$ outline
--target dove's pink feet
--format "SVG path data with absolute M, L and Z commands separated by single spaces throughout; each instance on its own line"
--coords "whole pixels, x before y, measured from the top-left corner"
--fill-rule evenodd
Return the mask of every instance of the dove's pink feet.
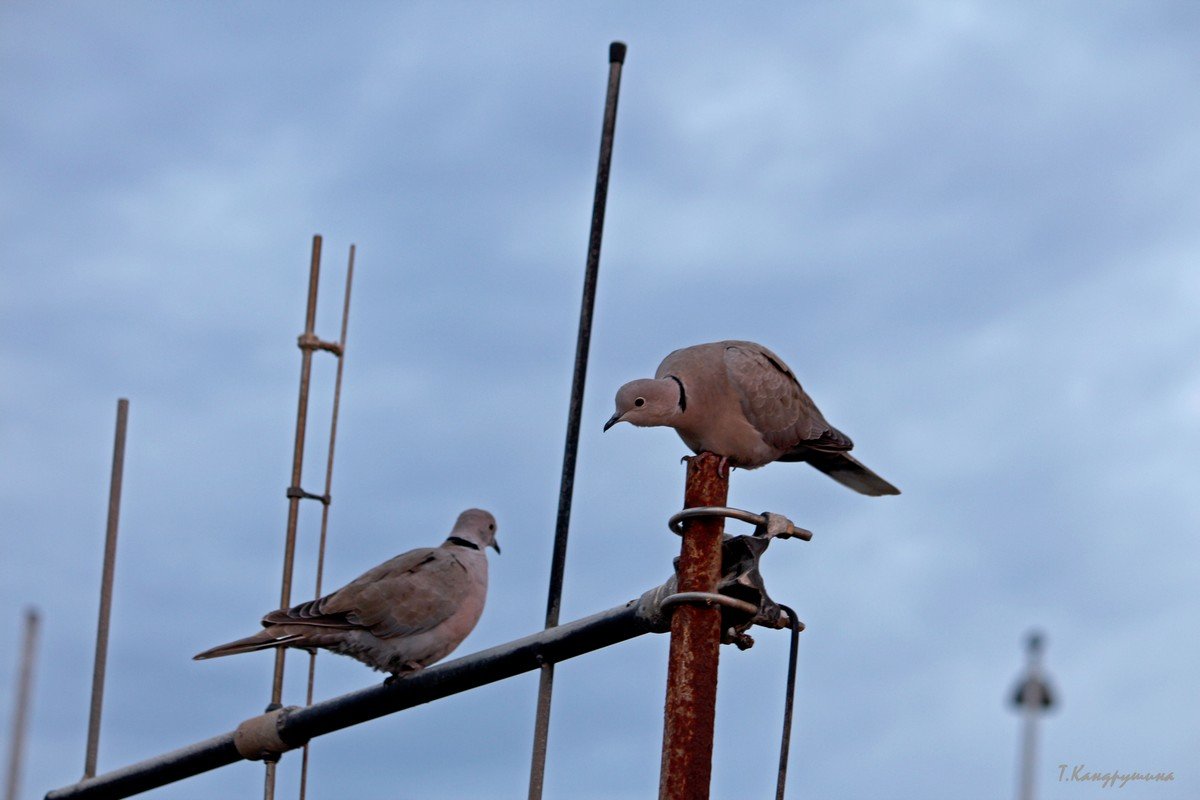
M 728 457 L 726 456 L 721 456 L 718 465 L 718 475 L 724 479 L 728 479 L 731 469 Z
M 730 466 L 729 458 L 726 456 L 720 456 L 718 466 L 718 475 L 723 478 L 727 479 L 733 467 Z M 690 461 L 697 456 L 692 456 L 686 455 L 680 458 L 680 463 L 685 463 Z M 703 451 L 711 455 L 717 455 L 709 451 Z
M 397 672 L 393 673 L 384 681 L 384 685 L 390 686 L 396 681 L 415 673 L 424 668 L 420 663 L 411 662 L 405 662 L 401 665 L 401 669 Z

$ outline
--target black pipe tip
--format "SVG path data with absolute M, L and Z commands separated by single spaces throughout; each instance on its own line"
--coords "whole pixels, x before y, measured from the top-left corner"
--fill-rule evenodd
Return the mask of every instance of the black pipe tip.
M 619 41 L 615 41 L 610 44 L 609 53 L 609 59 L 610 63 L 617 63 L 622 64 L 624 63 L 627 47 L 625 43 Z

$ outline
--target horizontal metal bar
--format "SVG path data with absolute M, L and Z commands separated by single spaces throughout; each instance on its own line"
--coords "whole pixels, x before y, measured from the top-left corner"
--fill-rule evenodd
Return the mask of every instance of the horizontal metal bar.
M 664 631 L 655 603 L 660 586 L 621 606 L 464 657 L 431 667 L 400 679 L 343 695 L 286 714 L 278 729 L 284 741 L 299 742 L 539 668 L 544 663 L 559 662 L 651 632 Z M 69 798 L 124 798 L 242 760 L 231 732 L 49 792 L 45 800 L 65 800 Z
M 231 732 L 180 748 L 167 754 L 83 780 L 72 786 L 49 792 L 46 797 L 124 798 L 236 762 L 242 759 L 234 745 L 233 736 Z

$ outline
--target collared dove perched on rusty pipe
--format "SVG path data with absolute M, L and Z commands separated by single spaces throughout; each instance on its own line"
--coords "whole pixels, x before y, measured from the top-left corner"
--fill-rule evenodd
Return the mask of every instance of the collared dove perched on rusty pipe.
M 638 426 L 671 426 L 694 452 L 713 452 L 732 466 L 753 469 L 774 461 L 804 461 L 857 492 L 874 496 L 899 494 L 899 490 L 848 454 L 853 446 L 851 439 L 828 423 L 784 362 L 766 347 L 752 342 L 730 340 L 692 346 L 671 352 L 659 366 L 654 379 L 639 379 L 623 385 L 616 394 L 616 411 L 604 426 L 605 431 L 621 421 Z
M 357 659 L 375 669 L 397 675 L 418 670 L 445 657 L 459 645 L 475 627 L 484 607 L 487 589 L 487 559 L 483 548 L 490 546 L 501 552 L 495 540 L 496 521 L 490 512 L 470 508 L 460 515 L 447 539 L 439 547 L 414 549 L 380 564 L 333 593 L 286 610 L 271 611 L 262 618 L 264 630 L 245 638 L 209 649 L 193 657 L 200 660 L 278 647 L 321 648 Z

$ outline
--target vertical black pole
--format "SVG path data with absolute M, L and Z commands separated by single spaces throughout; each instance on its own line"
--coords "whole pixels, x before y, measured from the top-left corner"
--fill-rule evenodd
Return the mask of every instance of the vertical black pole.
M 776 800 L 784 800 L 788 766 L 793 715 L 799 635 L 804 626 L 793 609 L 785 605 L 779 606 L 787 616 L 790 632 L 789 658 L 779 761 L 777 773 Z
M 105 545 L 103 560 L 100 602 L 94 663 L 93 680 L 86 751 L 84 778 L 95 777 L 96 771 L 105 679 L 115 564 L 123 474 L 129 401 L 122 397 L 118 400 Z
M 609 50 L 609 74 L 586 266 L 562 472 L 545 623 L 547 629 L 558 625 L 577 456 L 579 434 L 606 203 L 621 73 L 626 51 L 625 43 L 613 42 Z M 528 798 L 538 800 L 542 796 L 554 671 L 554 664 L 548 663 L 541 667 Z

